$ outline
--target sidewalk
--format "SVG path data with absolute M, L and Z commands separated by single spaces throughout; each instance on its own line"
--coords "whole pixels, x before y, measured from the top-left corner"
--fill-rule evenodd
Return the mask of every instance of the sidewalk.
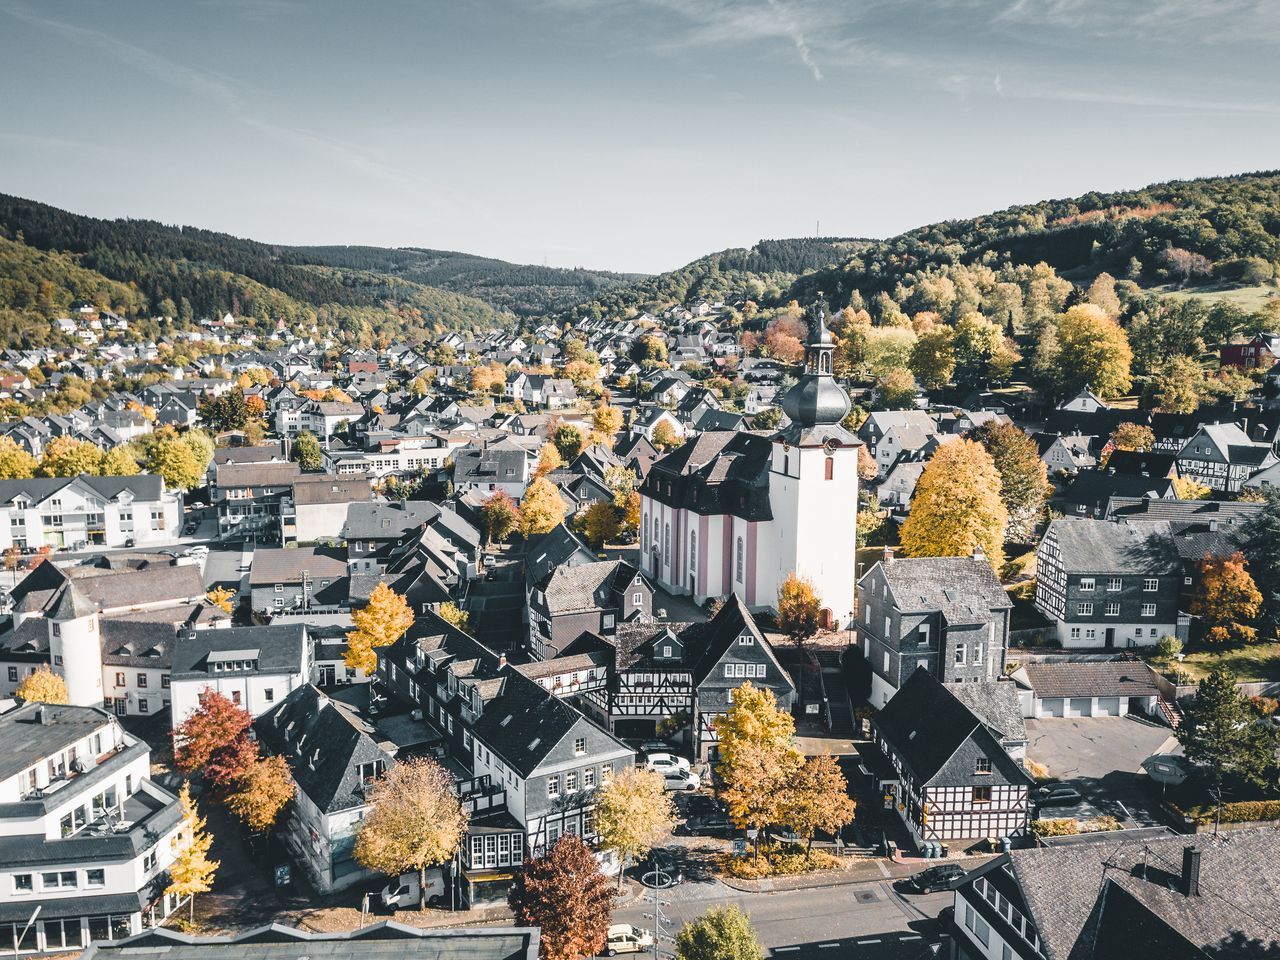
M 891 861 L 885 858 L 858 858 L 846 868 L 755 880 L 733 878 L 721 874 L 717 877 L 725 886 L 743 893 L 762 893 L 826 888 L 871 883 L 908 877 L 929 866 L 945 863 L 959 864 L 967 870 L 974 869 L 993 856 L 955 857 L 944 860 L 925 860 L 921 858 L 905 858 L 900 861 Z

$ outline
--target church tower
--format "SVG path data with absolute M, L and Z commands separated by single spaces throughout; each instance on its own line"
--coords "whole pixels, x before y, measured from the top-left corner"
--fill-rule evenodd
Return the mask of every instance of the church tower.
M 850 397 L 833 376 L 835 343 L 826 325 L 821 304 L 811 311 L 803 374 L 782 398 L 782 408 L 791 422 L 773 438 L 770 477 L 770 501 L 773 517 L 774 549 L 761 555 L 761 565 L 776 563 L 776 582 L 779 587 L 791 571 L 811 579 L 822 604 L 825 621 L 834 628 L 844 628 L 853 618 L 856 577 L 856 525 L 858 490 L 857 455 L 861 441 L 841 424 L 851 409 Z

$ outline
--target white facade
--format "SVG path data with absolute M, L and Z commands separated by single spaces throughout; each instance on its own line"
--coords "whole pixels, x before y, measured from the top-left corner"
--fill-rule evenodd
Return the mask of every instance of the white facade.
M 0 551 L 14 545 L 34 548 L 47 545 L 56 548 L 72 546 L 80 542 L 121 548 L 131 539 L 137 547 L 173 542 L 180 530 L 181 507 L 177 493 L 164 490 L 158 500 L 139 500 L 127 489 L 110 498 L 105 498 L 77 477 L 40 501 L 30 496 L 19 495 L 0 505 Z
M 255 718 L 275 706 L 293 690 L 310 681 L 310 664 L 299 673 L 251 673 L 247 672 L 176 679 L 171 681 L 171 716 L 174 729 L 199 708 L 200 696 L 207 691 L 216 692 L 242 707 Z

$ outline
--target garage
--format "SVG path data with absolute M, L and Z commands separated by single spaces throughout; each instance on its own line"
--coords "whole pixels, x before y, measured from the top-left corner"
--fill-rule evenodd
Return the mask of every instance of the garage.
M 1064 705 L 1065 701 L 1061 698 L 1050 698 L 1041 701 L 1041 715 L 1052 717 L 1064 717 Z
M 1066 715 L 1068 717 L 1086 717 L 1091 715 L 1092 711 L 1092 698 L 1082 697 L 1073 697 L 1068 700 Z
M 1121 698 L 1117 697 L 1099 697 L 1096 701 L 1096 706 L 1093 716 L 1109 716 L 1113 717 L 1122 715 L 1121 708 Z

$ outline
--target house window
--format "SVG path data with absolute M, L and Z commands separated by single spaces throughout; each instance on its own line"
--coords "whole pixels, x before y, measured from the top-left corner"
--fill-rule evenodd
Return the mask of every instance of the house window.
M 105 885 L 105 873 L 104 869 L 88 869 L 86 872 L 86 887 L 101 887 Z
M 15 874 L 13 878 L 14 882 L 14 887 L 16 892 L 29 892 L 33 890 L 33 878 L 32 874 Z
M 1083 591 L 1093 591 L 1095 588 L 1095 579 L 1091 577 L 1086 577 L 1080 579 L 1079 589 Z
M 976 804 L 979 803 L 990 803 L 992 799 L 992 787 L 987 786 L 972 787 L 972 802 Z
M 565 789 L 567 793 L 573 793 L 577 791 L 577 772 L 569 772 L 565 774 Z
M 1072 627 L 1070 630 L 1070 638 L 1073 640 L 1078 640 L 1080 637 L 1080 628 L 1076 627 Z
M 274 702 L 275 697 L 273 688 L 265 688 L 264 691 L 264 698 L 267 703 L 271 703 Z
M 633 605 L 637 606 L 641 606 L 643 602 L 643 594 L 640 592 L 635 592 L 632 596 L 632 601 Z
M 122 672 L 117 672 L 115 675 L 115 685 L 118 687 L 122 687 L 126 686 L 126 675 Z
M 738 583 L 742 583 L 744 576 L 744 542 L 742 537 L 738 537 L 736 541 L 736 562 L 735 566 L 736 572 L 736 579 Z
M 955 649 L 955 659 L 954 661 L 956 665 L 963 665 L 966 661 L 966 644 L 960 642 Z
M 930 628 L 929 624 L 921 624 L 919 628 L 919 635 L 918 644 L 926 646 L 930 643 Z
M 612 763 L 603 763 L 601 766 L 601 778 L 602 782 L 608 782 L 612 779 L 613 767 Z
M 1093 616 L 1093 603 L 1089 602 L 1078 602 L 1076 605 L 1076 612 L 1078 616 Z
M 689 548 L 689 570 L 691 573 L 696 572 L 697 536 L 695 531 L 690 531 Z
M 974 656 L 972 661 L 974 665 L 980 665 L 984 663 L 985 655 L 984 643 L 979 641 L 974 644 Z
M 831 457 L 826 457 L 825 462 L 824 479 L 829 481 L 833 479 L 834 473 L 834 459 Z
M 754 645 L 754 637 L 749 634 L 741 634 L 738 640 L 739 645 L 746 646 Z
M 1159 583 L 1157 578 L 1147 578 L 1143 580 L 1143 592 L 1154 592 L 1158 590 Z
M 1120 613 L 1120 604 L 1117 602 L 1108 602 L 1105 604 L 1104 615 L 1110 617 L 1118 617 Z
M 276 583 L 274 586 L 274 592 L 278 593 L 282 593 L 284 590 L 284 583 Z
M 1107 592 L 1116 592 L 1122 590 L 1122 579 L 1120 578 L 1113 577 L 1107 579 Z
M 137 683 L 137 687 L 140 689 L 145 689 L 148 685 L 148 679 L 145 673 L 140 672 L 136 675 Z
M 975 765 L 975 774 L 982 775 L 991 775 L 992 769 L 991 759 L 984 757 L 976 758 Z
M 233 703 L 237 705 L 241 704 L 241 691 L 237 690 L 231 692 L 231 698 Z
M 1153 617 L 1156 613 L 1156 604 L 1152 603 L 1144 603 L 1141 607 L 1141 616 L 1146 617 Z
M 18 673 L 18 668 L 15 666 L 8 666 L 8 680 L 11 682 L 17 682 L 19 678 Z
M 581 755 L 585 754 L 587 745 L 586 738 L 577 738 L 574 743 L 574 751 L 575 755 Z
M 672 647 L 669 645 L 663 645 L 662 650 L 662 656 L 664 659 L 668 659 L 672 658 Z
M 588 789 L 595 786 L 595 767 L 587 768 L 583 773 L 583 784 L 584 788 Z
M 1184 586 L 1191 586 L 1193 582 L 1193 578 L 1190 576 L 1184 576 L 1184 581 L 1183 579 Z
M 547 785 L 547 791 L 548 797 L 558 797 L 560 794 L 560 779 L 558 775 L 554 775 L 548 778 Z

